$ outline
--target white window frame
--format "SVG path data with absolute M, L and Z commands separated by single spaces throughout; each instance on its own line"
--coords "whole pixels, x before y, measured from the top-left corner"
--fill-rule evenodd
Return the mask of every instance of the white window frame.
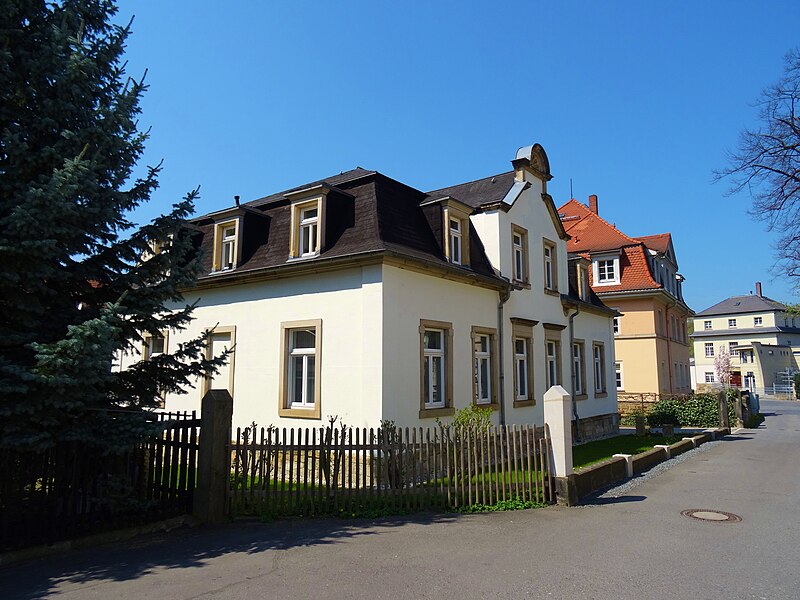
M 596 394 L 601 394 L 606 392 L 605 355 L 605 350 L 602 344 L 594 343 L 593 348 L 594 380 L 594 388 Z
M 514 359 L 516 383 L 515 397 L 517 401 L 524 401 L 529 399 L 530 391 L 528 388 L 530 379 L 530 366 L 528 352 L 529 339 L 521 337 L 513 337 L 514 349 Z M 522 343 L 522 353 L 519 352 L 518 344 Z
M 317 358 L 316 345 L 316 330 L 312 327 L 305 328 L 294 328 L 289 331 L 288 381 L 288 407 L 293 409 L 314 410 L 316 402 L 316 388 L 319 384 L 316 378 L 316 362 Z M 314 338 L 314 347 L 295 347 L 295 335 L 299 332 L 313 330 Z M 301 387 L 300 402 L 295 401 L 296 365 L 295 359 L 299 357 L 302 359 Z M 313 379 L 313 388 L 310 393 L 308 388 L 310 379 Z M 310 359 L 314 359 L 314 365 L 310 367 Z
M 479 333 L 474 336 L 473 348 L 474 356 L 474 371 L 475 395 L 474 399 L 476 404 L 492 404 L 493 383 L 492 346 L 493 342 L 491 334 Z M 486 388 L 486 396 L 482 394 L 484 383 Z M 485 350 L 480 349 L 485 342 Z M 486 379 L 484 382 L 484 372 L 483 367 L 485 367 L 485 375 Z
M 448 219 L 448 225 L 450 248 L 450 261 L 454 264 L 461 265 L 463 261 L 462 231 L 464 227 L 463 221 L 457 218 L 450 216 Z
M 737 319 L 735 318 L 729 318 L 728 321 L 728 328 L 736 328 L 737 326 Z
M 544 284 L 546 289 L 551 290 L 555 290 L 553 262 L 553 246 L 545 242 L 543 249 L 544 265 Z
M 309 257 L 318 255 L 320 247 L 320 212 L 319 205 L 316 203 L 312 205 L 299 207 L 298 222 L 298 255 L 301 257 Z M 308 235 L 308 249 L 304 251 L 304 241 L 306 237 L 306 232 Z M 315 215 L 311 217 L 304 216 L 310 211 L 314 211 Z
M 763 318 L 759 316 L 755 316 L 757 317 L 754 317 L 754 327 L 758 327 L 763 326 Z
M 555 385 L 560 385 L 559 368 L 559 348 L 560 344 L 559 341 L 547 339 L 545 342 L 546 368 L 546 379 L 547 389 Z
M 513 260 L 514 271 L 513 276 L 515 281 L 525 281 L 524 270 L 525 261 L 524 250 L 525 245 L 524 243 L 523 234 L 513 231 L 512 232 Z
M 706 371 L 705 374 L 705 383 L 715 383 L 715 379 L 714 374 L 715 373 Z
M 615 378 L 616 390 L 620 391 L 624 390 L 624 380 L 623 365 L 621 361 L 617 361 L 615 364 Z
M 711 330 L 712 328 L 712 321 L 710 320 L 705 320 L 704 323 L 704 330 Z
M 738 342 L 733 341 L 728 343 L 728 351 L 731 356 L 739 356 Z
M 593 274 L 595 284 L 600 286 L 609 285 L 618 285 L 620 282 L 620 261 L 619 256 L 607 256 L 595 257 L 592 262 Z
M 585 354 L 583 342 L 574 342 L 572 350 L 572 357 L 573 371 L 575 379 L 574 386 L 574 394 L 577 396 L 581 396 L 587 393 L 584 387 L 584 372 Z
M 424 405 L 425 409 L 442 408 L 446 407 L 446 387 L 447 383 L 446 368 L 446 353 L 447 339 L 446 329 L 426 328 L 424 333 L 438 333 L 440 340 L 440 348 L 427 348 L 423 342 L 423 367 L 425 371 L 423 375 L 423 380 L 427 379 L 428 383 L 427 389 L 423 389 L 424 399 Z M 440 363 L 439 374 L 439 382 L 434 382 L 432 375 L 434 371 L 433 364 L 438 357 Z M 434 401 L 435 384 L 438 383 L 439 401 Z
M 713 343 L 705 343 L 704 346 L 705 357 L 713 357 L 715 356 Z

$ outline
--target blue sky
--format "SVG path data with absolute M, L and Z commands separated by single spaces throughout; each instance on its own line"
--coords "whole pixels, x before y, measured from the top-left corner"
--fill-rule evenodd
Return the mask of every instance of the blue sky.
M 672 232 L 688 305 L 699 311 L 728 296 L 753 291 L 755 280 L 763 280 L 765 295 L 796 302 L 790 283 L 772 277 L 775 235 L 748 216 L 749 196 L 725 196 L 726 185 L 712 183 L 712 170 L 725 166 L 725 151 L 735 147 L 740 129 L 757 124 L 753 103 L 761 89 L 781 76 L 784 53 L 799 44 L 800 2 L 611 2 L 348 2 L 142 1 L 122 5 L 120 20 L 136 15 L 128 48 L 128 72 L 135 77 L 148 70 L 141 125 L 153 128 L 143 164 L 165 160 L 160 189 L 135 218 L 148 219 L 196 186 L 201 188 L 198 214 L 230 206 L 236 193 L 245 201 L 359 166 L 376 170 L 425 191 L 506 171 L 518 147 L 539 141 L 547 150 L 554 177 L 548 189 L 559 205 L 570 198 L 570 177 L 577 200 L 597 193 L 601 215 L 630 235 Z

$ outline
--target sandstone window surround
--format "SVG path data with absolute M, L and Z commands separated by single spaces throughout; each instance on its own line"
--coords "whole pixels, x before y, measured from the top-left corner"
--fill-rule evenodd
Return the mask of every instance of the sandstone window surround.
M 322 359 L 322 319 L 304 320 L 282 322 L 280 326 L 280 340 L 281 346 L 279 388 L 279 417 L 292 418 L 321 419 Z
M 420 343 L 420 403 L 419 418 L 426 418 L 454 415 L 453 396 L 453 323 L 421 319 L 419 327 Z
M 521 318 L 511 317 L 514 355 L 514 396 L 513 407 L 518 408 L 535 405 L 533 368 L 532 368 L 534 357 L 533 344 L 534 336 L 533 329 L 537 321 Z
M 499 387 L 499 371 L 496 329 L 473 326 L 471 330 L 473 369 L 473 404 L 480 406 L 495 409 L 499 409 L 498 393 Z

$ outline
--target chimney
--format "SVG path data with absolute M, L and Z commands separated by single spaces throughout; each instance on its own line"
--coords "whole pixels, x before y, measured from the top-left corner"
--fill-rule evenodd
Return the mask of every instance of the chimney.
M 758 297 L 762 297 L 762 286 L 760 281 L 758 282 L 756 282 L 756 294 Z
M 589 210 L 595 214 L 598 214 L 598 199 L 597 195 L 593 194 L 589 196 Z

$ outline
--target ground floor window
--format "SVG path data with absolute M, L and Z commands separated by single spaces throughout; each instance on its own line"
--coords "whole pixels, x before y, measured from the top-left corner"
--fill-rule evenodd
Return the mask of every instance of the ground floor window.
M 624 390 L 624 386 L 623 369 L 622 362 L 615 362 L 615 370 L 616 390 Z
M 473 399 L 475 403 L 487 405 L 496 403 L 497 397 L 497 368 L 495 364 L 496 349 L 495 348 L 496 342 L 495 329 L 472 327 L 473 382 Z
M 537 322 L 523 318 L 511 317 L 512 329 L 513 354 L 514 368 L 514 407 L 520 407 L 529 406 L 535 403 L 533 392 L 533 379 L 532 366 L 534 358 L 533 347 L 533 328 Z
M 422 320 L 420 324 L 420 377 L 421 393 L 420 404 L 421 416 L 432 416 L 431 413 L 421 414 L 425 411 L 438 410 L 452 408 L 452 324 L 448 323 Z
M 322 320 L 307 320 L 282 323 L 281 328 L 282 351 L 281 356 L 280 403 L 279 412 L 281 416 L 297 418 L 321 418 L 321 396 L 320 392 Z
M 572 354 L 574 380 L 574 391 L 575 395 L 580 396 L 586 394 L 585 385 L 585 371 L 584 367 L 585 361 L 584 343 L 580 342 L 573 343 Z
M 606 391 L 605 370 L 605 353 L 603 344 L 595 343 L 593 347 L 594 376 L 595 390 L 596 393 L 603 393 Z
M 546 349 L 546 372 L 547 380 L 546 382 L 548 390 L 551 386 L 560 385 L 559 363 L 560 361 L 560 342 L 553 340 L 547 340 L 545 345 Z
M 207 358 L 219 356 L 225 352 L 234 348 L 235 344 L 235 327 L 231 326 L 216 326 L 214 330 L 208 333 L 206 348 L 206 354 Z M 229 356 L 227 363 L 219 368 L 217 372 L 213 375 L 204 379 L 201 388 L 201 396 L 204 396 L 210 389 L 227 389 L 230 394 L 234 394 L 234 382 L 235 352 L 232 352 Z
M 705 383 L 714 383 L 715 381 L 714 373 L 712 372 L 705 372 Z

